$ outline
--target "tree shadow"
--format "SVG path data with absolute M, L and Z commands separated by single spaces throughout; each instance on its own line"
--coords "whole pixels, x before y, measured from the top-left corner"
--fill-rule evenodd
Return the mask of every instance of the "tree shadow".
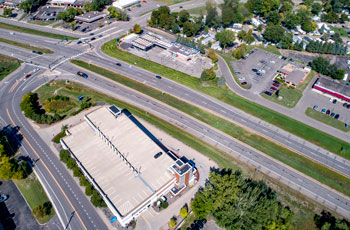
M 20 128 L 18 126 L 14 127 L 10 125 L 7 125 L 0 130 L 0 141 L 4 146 L 4 153 L 9 157 L 14 156 L 21 146 L 22 145 L 23 137 L 19 132 Z

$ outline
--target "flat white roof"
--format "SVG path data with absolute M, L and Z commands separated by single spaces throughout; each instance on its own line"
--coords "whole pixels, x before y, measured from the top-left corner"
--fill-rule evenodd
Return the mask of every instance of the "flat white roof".
M 113 144 L 126 158 L 131 165 L 142 173 L 136 174 L 95 132 L 85 120 L 74 127 L 69 128 L 70 135 L 63 138 L 64 141 L 73 153 L 78 159 L 122 215 L 124 216 L 141 204 L 170 181 L 174 180 L 174 176 L 169 169 L 175 162 L 136 125 L 123 113 L 115 118 L 106 106 L 87 114 L 87 117 Z M 153 156 L 159 152 L 164 153 L 156 160 Z
M 141 2 L 141 0 L 117 0 L 111 4 L 115 7 L 123 9 L 122 8 L 128 7 Z

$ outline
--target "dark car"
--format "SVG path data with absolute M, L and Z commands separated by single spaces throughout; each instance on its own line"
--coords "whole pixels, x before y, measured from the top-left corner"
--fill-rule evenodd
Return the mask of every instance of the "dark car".
M 258 72 L 258 70 L 256 69 L 252 69 L 253 72 Z
M 121 66 L 121 63 L 116 63 L 117 66 Z
M 76 73 L 78 74 L 76 75 L 83 77 L 84 78 L 88 78 L 88 75 L 80 71 Z
M 278 90 L 274 87 L 269 88 L 274 91 Z
M 79 40 L 79 42 L 78 40 L 76 44 L 81 44 L 83 42 Z
M 269 91 L 266 91 L 263 93 L 269 96 L 272 96 L 273 93 Z
M 336 119 L 338 119 L 340 115 L 338 114 L 337 114 L 333 117 Z
M 257 76 L 261 76 L 263 75 L 259 72 L 257 72 L 256 74 Z
M 161 79 L 162 77 L 158 75 L 154 76 L 158 79 Z
M 26 79 L 32 76 L 30 75 L 32 74 L 29 74 L 25 75 L 25 77 Z
M 279 82 L 275 80 L 272 82 L 278 85 L 280 85 L 280 82 Z
M 241 74 L 241 72 L 235 72 L 235 74 Z
M 329 108 L 326 112 L 326 115 L 330 115 L 330 111 Z
M 334 104 L 336 104 L 337 100 L 335 99 L 331 102 Z
M 247 85 L 247 82 L 241 82 L 241 85 Z
M 154 157 L 155 159 L 159 158 L 162 154 L 162 152 L 158 152 L 158 153 L 154 155 Z
M 88 34 L 91 36 L 95 34 L 93 33 Z
M 278 88 L 279 86 L 279 84 L 273 83 L 273 87 L 274 86 Z
M 349 109 L 350 109 L 350 104 L 348 104 L 346 108 Z
M 97 36 L 100 38 L 104 36 L 101 34 Z
M 343 106 L 343 107 L 347 107 L 348 103 L 344 103 Z
M 93 37 L 89 39 L 92 41 L 95 40 L 95 37 Z
M 329 115 L 332 117 L 336 116 L 335 115 L 335 113 L 333 112 Z

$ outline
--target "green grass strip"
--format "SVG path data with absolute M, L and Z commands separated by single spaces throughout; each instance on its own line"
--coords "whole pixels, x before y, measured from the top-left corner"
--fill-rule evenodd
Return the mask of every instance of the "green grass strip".
M 348 143 L 335 137 L 303 123 L 249 100 L 242 97 L 236 94 L 227 87 L 218 87 L 215 85 L 203 85 L 199 79 L 184 73 L 162 65 L 118 49 L 115 40 L 111 40 L 102 46 L 102 51 L 106 54 L 110 56 L 147 70 L 163 76 L 189 87 L 213 97 L 244 111 L 250 114 L 289 132 L 323 148 L 347 159 L 350 159 L 350 151 L 346 152 L 341 152 L 341 149 L 350 147 Z
M 349 132 L 349 128 L 346 128 L 344 122 L 337 120 L 331 117 L 321 113 L 321 112 L 308 107 L 305 112 L 306 115 L 314 119 L 324 123 L 330 126 L 345 132 Z
M 255 148 L 286 164 L 307 175 L 345 194 L 350 195 L 349 186 L 350 188 L 350 179 L 340 175 L 294 152 L 280 146 L 265 138 L 250 132 L 224 119 L 214 115 L 186 102 L 136 81 L 95 65 L 89 64 L 83 61 L 77 60 L 71 60 L 72 63 L 96 73 L 104 76 L 112 80 L 152 97 L 177 109 L 224 132 L 229 135 Z
M 0 81 L 17 69 L 20 66 L 21 62 L 17 59 L 10 57 L 6 55 L 0 54 L 0 66 L 2 67 L 0 73 Z
M 22 180 L 14 180 L 14 181 L 18 188 L 21 192 L 31 209 L 32 210 L 38 206 L 46 202 L 50 202 L 42 186 L 39 181 L 34 174 L 33 174 Z M 47 223 L 55 214 L 55 212 L 53 208 L 52 207 L 50 215 L 46 216 L 37 220 L 41 224 Z
M 8 24 L 0 22 L 0 28 L 3 29 L 11 30 L 13 31 L 26 33 L 35 35 L 47 37 L 55 39 L 64 40 L 64 39 L 71 40 L 75 40 L 79 39 L 76 37 L 66 36 L 64 35 L 47 32 L 24 27 Z
M 28 44 L 20 43 L 15 41 L 2 38 L 0 38 L 0 42 L 1 42 L 16 46 L 26 49 L 30 50 L 39 51 L 46 54 L 51 54 L 54 52 L 51 50 L 46 48 L 42 48 L 34 46 Z

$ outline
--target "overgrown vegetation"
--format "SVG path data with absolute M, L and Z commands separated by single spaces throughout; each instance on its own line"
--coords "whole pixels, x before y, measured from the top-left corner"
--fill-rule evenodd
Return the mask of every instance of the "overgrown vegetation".
M 6 77 L 8 75 L 17 69 L 20 65 L 20 61 L 14 58 L 1 54 L 0 55 L 0 81 Z
M 209 182 L 203 189 L 198 191 L 191 203 L 192 210 L 198 219 L 204 219 L 209 215 L 213 217 L 218 225 L 226 229 L 276 229 L 277 225 L 279 229 L 292 229 L 293 213 L 288 207 L 284 207 L 278 200 L 277 193 L 270 188 L 262 181 L 259 182 L 242 176 L 241 172 L 223 169 L 221 170 L 215 170 L 213 169 L 209 176 Z
M 67 168 L 73 171 L 73 176 L 79 178 L 80 184 L 80 185 L 85 187 L 85 193 L 87 196 L 91 196 L 90 199 L 91 203 L 96 207 L 107 207 L 107 206 L 100 195 L 97 190 L 96 191 L 87 179 L 86 179 L 84 175 L 80 170 L 75 161 L 70 155 L 70 153 L 66 150 L 61 149 L 60 154 L 59 153 L 60 160 L 66 164 Z
M 110 56 L 155 73 L 163 76 L 196 90 L 218 99 L 243 111 L 285 130 L 310 142 L 328 150 L 345 158 L 350 160 L 350 152 L 345 154 L 340 152 L 342 148 L 348 147 L 349 144 L 328 134 L 282 114 L 246 99 L 236 94 L 226 87 L 216 87 L 212 85 L 208 86 L 203 86 L 200 79 L 193 77 L 189 75 L 154 62 L 142 58 L 118 49 L 115 40 L 111 40 L 102 46 L 102 51 L 106 54 Z
M 329 76 L 335 79 L 343 79 L 344 75 L 347 72 L 343 69 L 341 69 L 335 64 L 330 64 L 330 61 L 326 58 L 320 56 L 315 58 L 314 58 L 311 63 L 311 65 L 312 69 L 319 73 Z

